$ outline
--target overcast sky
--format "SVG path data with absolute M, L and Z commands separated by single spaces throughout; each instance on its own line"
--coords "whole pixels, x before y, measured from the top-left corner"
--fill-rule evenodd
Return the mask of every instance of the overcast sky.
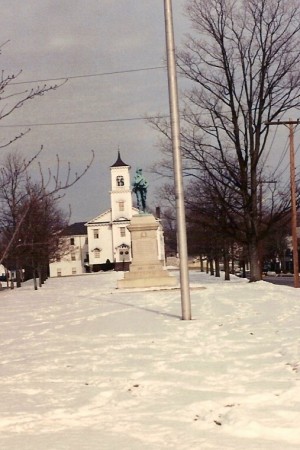
M 29 159 L 43 144 L 44 150 L 40 157 L 44 169 L 55 168 L 56 154 L 60 157 L 62 168 L 70 161 L 74 171 L 80 172 L 90 159 L 92 148 L 95 152 L 95 160 L 87 175 L 68 191 L 62 204 L 65 209 L 71 203 L 72 213 L 71 222 L 89 220 L 109 207 L 110 173 L 109 168 L 116 160 L 119 147 L 124 161 L 132 167 L 132 178 L 137 167 L 142 167 L 150 183 L 148 200 L 152 207 L 158 206 L 154 197 L 155 189 L 163 181 L 150 172 L 150 166 L 160 159 L 159 136 L 142 117 L 169 113 L 167 74 L 164 68 L 165 55 L 164 0 L 26 0 L 2 0 L 0 20 L 1 42 L 6 44 L 2 46 L 1 68 L 7 74 L 22 72 L 16 80 L 25 84 L 14 84 L 14 91 L 19 92 L 45 82 L 36 80 L 48 80 L 47 84 L 56 83 L 50 79 L 68 78 L 68 82 L 57 90 L 30 102 L 0 123 L 0 145 L 20 132 L 24 132 L 30 126 L 31 132 L 9 148 L 17 148 Z M 180 46 L 189 27 L 184 11 L 185 0 L 173 0 L 173 13 L 176 45 Z M 275 164 L 288 140 L 288 130 L 281 126 L 280 133 L 272 143 L 273 151 L 269 162 Z M 25 81 L 36 81 L 33 85 Z M 179 77 L 179 87 L 182 82 Z
M 150 165 L 161 158 L 157 146 L 159 135 L 143 120 L 114 121 L 118 119 L 142 118 L 146 115 L 168 114 L 168 100 L 167 77 L 165 69 L 157 69 L 124 73 L 94 76 L 98 74 L 159 67 L 164 64 L 165 46 L 163 0 L 29 0 L 25 2 L 18 0 L 2 0 L 0 21 L 2 42 L 10 41 L 2 47 L 1 68 L 8 74 L 22 72 L 17 81 L 22 82 L 66 77 L 69 81 L 56 91 L 28 103 L 8 118 L 1 121 L 1 143 L 8 136 L 13 137 L 16 133 L 27 129 L 26 124 L 31 125 L 31 132 L 11 148 L 18 148 L 27 157 L 31 157 L 43 144 L 44 150 L 40 160 L 45 168 L 55 166 L 55 154 L 59 154 L 63 166 L 70 160 L 75 172 L 86 166 L 93 148 L 96 156 L 93 166 L 85 177 L 67 194 L 64 204 L 71 203 L 72 209 L 71 222 L 90 219 L 109 207 L 110 172 L 108 167 L 116 161 L 118 148 L 124 161 L 132 166 L 132 177 L 137 166 L 143 168 L 150 182 L 150 204 L 154 201 L 154 186 L 160 180 L 148 172 Z M 176 44 L 180 44 L 187 29 L 187 22 L 183 15 L 184 0 L 173 0 L 173 8 Z M 31 88 L 31 84 L 17 84 L 13 89 L 20 91 Z M 72 125 L 59 125 L 59 123 L 96 121 L 97 122 Z M 2 126 L 19 125 L 13 128 Z M 54 123 L 58 125 L 37 125 Z

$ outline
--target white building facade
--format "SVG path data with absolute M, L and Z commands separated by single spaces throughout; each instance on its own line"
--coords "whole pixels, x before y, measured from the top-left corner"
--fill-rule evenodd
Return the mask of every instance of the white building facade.
M 131 260 L 131 242 L 130 233 L 127 228 L 133 214 L 138 214 L 138 210 L 132 206 L 132 199 L 130 175 L 130 166 L 124 163 L 121 158 L 119 151 L 117 161 L 110 167 L 111 175 L 111 181 L 110 200 L 111 208 L 87 223 L 87 228 L 89 247 L 89 262 L 90 266 L 93 271 L 98 270 L 99 266 L 106 263 L 107 261 L 115 263 L 115 268 L 121 270 L 121 266 L 128 267 L 128 264 Z
M 62 238 L 63 242 L 62 246 L 63 250 L 61 257 L 49 263 L 49 271 L 50 277 L 55 277 L 75 275 L 86 273 L 88 265 L 88 240 L 84 221 L 79 223 L 75 223 L 67 228 L 66 233 Z
M 132 199 L 132 192 L 130 176 L 130 166 L 122 161 L 119 151 L 116 162 L 110 167 L 111 179 L 110 200 L 111 208 L 93 219 L 85 223 L 81 235 L 71 235 L 66 237 L 69 241 L 69 251 L 61 259 L 50 264 L 50 276 L 57 276 L 72 275 L 89 272 L 95 272 L 101 270 L 108 270 L 113 267 L 116 270 L 127 270 L 132 259 L 131 242 L 131 236 L 127 227 L 130 223 L 132 216 L 139 213 L 139 210 L 133 206 Z M 163 230 L 160 224 L 157 233 L 157 240 L 159 260 L 164 264 L 165 260 Z

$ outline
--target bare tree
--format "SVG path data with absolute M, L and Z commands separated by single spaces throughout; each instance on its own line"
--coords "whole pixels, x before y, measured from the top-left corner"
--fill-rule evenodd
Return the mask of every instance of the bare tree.
M 22 89 L 20 85 L 24 84 L 20 80 L 22 70 L 18 71 L 17 73 L 9 74 L 2 70 L 0 80 L 0 121 L 8 117 L 25 104 L 32 100 L 43 96 L 48 93 L 56 90 L 67 82 L 67 79 L 63 79 L 59 84 L 43 85 L 37 85 L 29 89 Z M 21 138 L 31 130 L 28 129 L 23 131 L 8 139 L 0 144 L 0 149 L 5 148 Z M 9 41 L 6 41 L 0 45 L 0 56 L 3 48 Z
M 18 267 L 23 263 L 31 266 L 35 272 L 47 261 L 59 251 L 60 241 L 57 237 L 67 224 L 67 218 L 58 207 L 59 200 L 65 195 L 65 191 L 83 177 L 92 163 L 94 156 L 93 151 L 90 161 L 84 169 L 79 173 L 72 174 L 69 163 L 65 177 L 60 175 L 60 161 L 58 156 L 54 175 L 49 168 L 46 177 L 39 163 L 39 177 L 33 182 L 30 173 L 31 166 L 37 159 L 39 152 L 30 160 L 23 159 L 20 153 L 12 152 L 7 155 L 0 170 L 0 263 L 5 262 Z
M 30 197 L 26 200 L 30 202 L 29 211 L 18 234 L 18 239 L 13 252 L 15 256 L 15 261 L 18 261 L 21 268 L 31 269 L 35 289 L 37 289 L 37 275 L 39 279 L 39 286 L 41 286 L 47 277 L 49 261 L 59 254 L 63 254 L 62 242 L 59 238 L 63 230 L 67 227 L 69 218 L 68 215 L 59 208 L 57 199 L 52 194 L 41 198 L 39 194 L 39 189 L 32 188 Z M 36 196 L 34 192 L 36 189 Z
M 277 175 L 277 186 L 261 188 L 262 184 L 273 179 L 273 173 L 266 173 L 265 167 L 269 149 L 269 127 L 266 122 L 277 120 L 284 114 L 300 106 L 300 7 L 298 1 L 270 0 L 188 0 L 186 10 L 195 32 L 188 37 L 185 49 L 178 53 L 178 67 L 191 84 L 187 92 L 182 131 L 182 150 L 187 173 L 198 176 L 199 167 L 211 177 L 214 189 L 219 189 L 219 185 L 225 182 L 235 200 L 234 205 L 227 203 L 228 209 L 234 207 L 232 218 L 239 217 L 239 224 L 242 228 L 241 240 L 248 246 L 252 282 L 261 279 L 261 263 L 260 242 L 271 229 L 273 223 L 280 220 L 290 208 L 287 186 L 283 187 Z M 261 192 L 268 189 L 268 212 L 263 217 L 261 209 L 262 201 Z M 169 137 L 168 129 L 160 120 L 155 125 Z

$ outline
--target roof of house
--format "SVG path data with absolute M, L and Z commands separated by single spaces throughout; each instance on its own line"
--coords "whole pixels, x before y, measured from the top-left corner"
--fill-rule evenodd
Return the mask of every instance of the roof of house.
M 128 164 L 124 163 L 122 159 L 121 160 L 120 151 L 118 151 L 118 157 L 116 161 L 113 165 L 110 166 L 113 167 L 131 167 Z
M 86 227 L 87 226 L 93 225 L 101 223 L 108 224 L 111 222 L 111 209 L 108 209 L 94 218 L 85 223 Z
M 87 235 L 87 229 L 85 225 L 86 222 L 77 222 L 70 225 L 64 230 L 63 234 L 66 235 L 70 236 L 75 235 Z

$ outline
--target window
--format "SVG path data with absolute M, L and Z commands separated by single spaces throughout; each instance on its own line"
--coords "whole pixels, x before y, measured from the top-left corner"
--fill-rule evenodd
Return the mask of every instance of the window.
M 119 211 L 124 211 L 124 207 L 125 203 L 124 201 L 119 201 Z
M 122 176 L 117 176 L 116 178 L 117 186 L 124 186 L 124 177 Z
M 121 237 L 125 237 L 126 233 L 126 228 L 124 227 L 120 227 L 120 235 Z
M 71 260 L 74 261 L 76 260 L 76 256 L 75 252 L 71 252 Z
M 99 230 L 98 229 L 94 229 L 93 231 L 94 235 L 94 239 L 98 239 L 99 237 Z
M 76 275 L 76 268 L 72 268 L 72 275 Z
M 88 237 L 86 237 L 85 239 L 85 243 L 87 246 L 88 242 Z
M 70 245 L 74 245 L 74 238 L 72 238 L 74 237 L 70 238 Z
M 60 277 L 62 276 L 62 272 L 60 268 L 58 268 L 57 271 L 57 276 Z
M 95 250 L 94 248 L 94 257 L 96 258 L 100 258 L 100 249 L 96 248 Z

